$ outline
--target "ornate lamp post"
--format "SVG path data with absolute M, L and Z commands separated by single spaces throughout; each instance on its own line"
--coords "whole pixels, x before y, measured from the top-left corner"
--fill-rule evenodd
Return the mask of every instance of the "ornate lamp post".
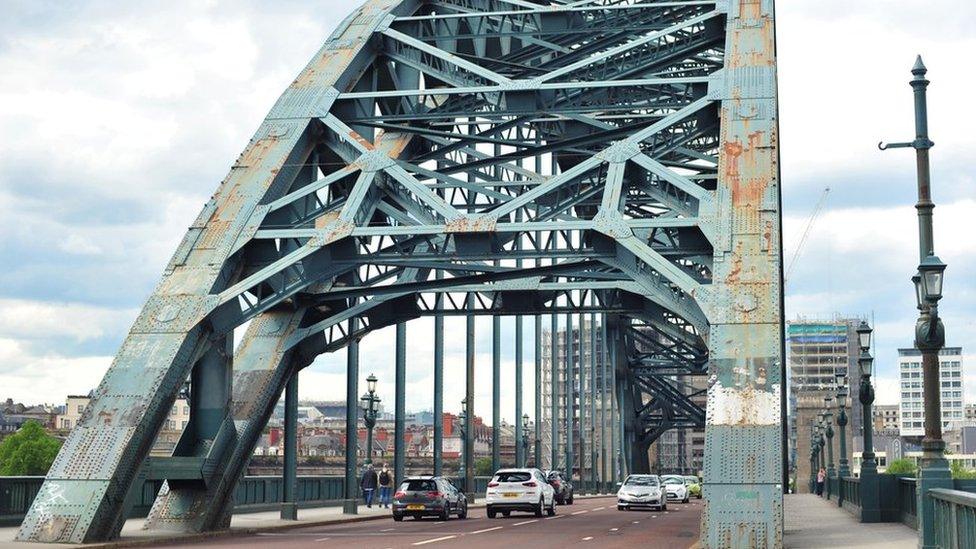
M 524 466 L 527 461 L 529 441 L 527 436 L 522 436 L 521 439 L 523 462 L 520 466 Z M 522 419 L 522 433 L 528 433 L 529 423 L 529 418 L 528 414 L 523 414 Z
M 828 500 L 832 494 L 831 481 L 835 476 L 836 472 L 834 466 L 833 441 L 834 432 L 833 425 L 832 397 L 828 396 L 823 398 L 825 407 L 823 413 L 825 428 L 825 434 L 827 441 L 827 466 L 826 489 Z
M 927 87 L 930 83 L 925 77 L 927 70 L 919 55 L 912 69 L 913 79 L 909 82 L 913 90 L 916 137 L 914 141 L 880 146 L 883 150 L 887 148 L 914 148 L 916 153 L 918 201 L 916 205 L 919 231 L 919 253 L 920 263 L 917 274 L 912 279 L 915 284 L 917 303 L 920 313 L 915 332 L 915 345 L 922 355 L 924 398 L 925 432 L 922 442 L 923 455 L 921 460 L 917 484 L 920 547 L 934 547 L 934 509 L 932 501 L 925 493 L 934 488 L 953 488 L 947 460 L 943 457 L 945 444 L 942 438 L 942 428 L 938 355 L 945 342 L 944 327 L 938 315 L 937 305 L 942 296 L 943 273 L 946 267 L 935 254 L 933 233 L 930 167 L 929 162 L 929 149 L 935 144 L 929 139 L 927 121 Z
M 819 469 L 818 457 L 819 455 L 819 450 L 817 446 L 818 440 L 817 432 L 815 424 L 811 424 L 810 445 L 810 457 L 811 463 L 810 472 L 810 493 L 815 493 L 816 479 Z
M 839 436 L 839 465 L 838 474 L 840 478 L 845 478 L 850 476 L 845 429 L 848 423 L 846 411 L 848 393 L 847 380 L 847 374 L 838 371 L 835 375 L 836 379 L 837 421 Z
M 360 400 L 364 414 L 364 421 L 367 431 L 367 438 L 365 464 L 372 465 L 373 440 L 373 429 L 376 423 L 377 405 L 381 400 L 375 393 L 377 378 L 371 373 L 367 378 L 367 393 L 362 396 Z
M 873 435 L 872 406 L 875 396 L 871 380 L 873 359 L 869 352 L 871 346 L 872 328 L 863 320 L 857 328 L 858 340 L 860 351 L 858 362 L 860 372 L 859 400 L 862 406 L 864 448 L 863 448 L 860 472 L 861 483 L 860 490 L 861 494 L 862 522 L 880 522 L 880 504 L 879 481 L 877 475 L 877 466 L 873 446 Z

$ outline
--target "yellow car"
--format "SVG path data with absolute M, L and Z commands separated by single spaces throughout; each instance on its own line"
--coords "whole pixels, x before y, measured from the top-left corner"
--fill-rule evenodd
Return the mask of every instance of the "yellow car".
M 697 476 L 684 476 L 685 484 L 688 490 L 689 497 L 693 496 L 698 499 L 702 499 L 702 488 L 700 480 Z

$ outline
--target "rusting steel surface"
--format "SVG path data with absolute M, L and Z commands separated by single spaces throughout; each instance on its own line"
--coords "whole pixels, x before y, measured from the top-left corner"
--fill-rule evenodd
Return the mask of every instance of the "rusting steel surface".
M 781 540 L 778 454 L 756 451 L 779 447 L 779 220 L 771 1 L 590 3 L 373 0 L 345 19 L 280 98 L 182 242 L 76 429 L 70 436 L 22 526 L 18 540 L 79 543 L 117 537 L 134 480 L 166 474 L 144 470 L 143 461 L 175 397 L 191 377 L 190 393 L 215 389 L 207 398 L 192 398 L 191 422 L 169 464 L 170 475 L 147 520 L 147 528 L 189 533 L 227 526 L 236 483 L 288 378 L 322 353 L 337 349 L 377 329 L 428 314 L 528 314 L 594 311 L 608 313 L 624 471 L 646 470 L 648 445 L 669 428 L 701 426 L 705 415 L 675 376 L 705 375 L 706 358 L 715 378 L 709 394 L 705 529 L 709 546 L 773 546 Z M 232 329 L 251 322 L 232 359 L 226 349 Z M 232 391 L 221 382 L 232 364 Z
M 722 100 L 718 190 L 718 219 L 721 244 L 715 243 L 712 321 L 709 337 L 711 386 L 708 391 L 705 466 L 705 508 L 702 519 L 703 547 L 781 547 L 783 535 L 781 406 L 781 249 L 779 229 L 780 199 L 773 4 L 772 0 L 735 0 L 729 4 L 724 80 L 714 83 L 713 95 Z

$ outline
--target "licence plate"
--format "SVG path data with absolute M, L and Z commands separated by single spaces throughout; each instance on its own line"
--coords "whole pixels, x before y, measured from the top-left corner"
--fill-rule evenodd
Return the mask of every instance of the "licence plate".
M 518 493 L 511 492 L 507 492 L 503 494 L 504 497 L 509 498 L 513 498 L 518 497 Z
M 411 504 L 407 506 L 407 510 L 424 510 L 425 506 L 421 504 Z

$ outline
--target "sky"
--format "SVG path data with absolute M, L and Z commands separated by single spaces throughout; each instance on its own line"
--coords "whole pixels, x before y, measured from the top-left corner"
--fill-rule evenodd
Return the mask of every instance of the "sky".
M 199 1 L 147 2 L 6 0 L 0 20 L 0 275 L 0 396 L 31 402 L 63 403 L 65 394 L 84 393 L 96 386 L 183 234 L 276 99 L 354 4 L 349 2 L 241 2 Z M 896 348 L 911 346 L 916 309 L 909 279 L 917 264 L 914 156 L 910 150 L 878 151 L 878 141 L 910 141 L 914 136 L 909 69 L 920 52 L 929 68 L 936 253 L 948 264 L 943 313 L 950 345 L 963 346 L 968 402 L 976 401 L 976 180 L 970 161 L 976 145 L 976 113 L 968 105 L 974 82 L 970 52 L 976 50 L 976 4 L 960 0 L 779 1 L 777 9 L 785 257 L 791 258 L 818 197 L 830 187 L 825 209 L 812 226 L 787 287 L 787 318 L 865 315 L 875 318 L 878 403 L 897 403 Z M 432 320 L 421 319 L 408 323 L 407 409 L 432 407 Z M 321 357 L 301 375 L 300 396 L 309 399 L 344 399 L 344 351 Z M 361 374 L 376 373 L 383 402 L 393 404 L 392 328 L 369 335 L 361 344 Z M 445 410 L 458 411 L 463 393 L 463 319 L 448 319 Z M 477 319 L 477 414 L 490 416 L 491 320 Z M 514 384 L 514 321 L 502 319 L 502 375 L 506 389 Z M 526 345 L 526 408 L 531 410 L 532 348 Z M 513 419 L 512 390 L 502 397 L 503 418 Z M 526 341 L 532 341 L 532 322 L 526 322 Z

